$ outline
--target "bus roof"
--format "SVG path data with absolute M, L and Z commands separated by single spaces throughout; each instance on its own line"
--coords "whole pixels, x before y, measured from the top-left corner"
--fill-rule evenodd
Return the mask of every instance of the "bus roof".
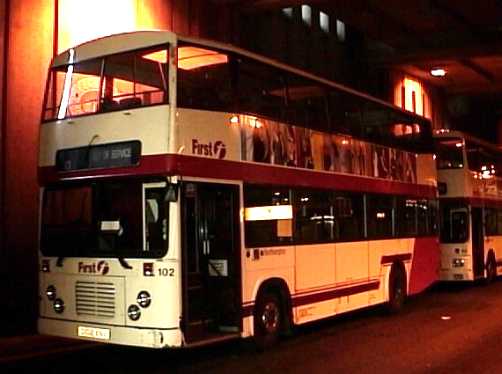
M 464 139 L 466 143 L 474 144 L 480 146 L 493 152 L 502 154 L 502 149 L 497 145 L 468 134 L 461 131 L 455 130 L 446 130 L 443 129 L 439 130 L 435 130 L 434 137 L 438 139 L 442 139 L 455 138 Z
M 162 44 L 178 41 L 203 45 L 229 52 L 233 52 L 267 64 L 319 82 L 345 92 L 349 94 L 388 108 L 410 117 L 415 117 L 417 121 L 431 123 L 428 119 L 424 117 L 396 106 L 388 102 L 358 91 L 343 85 L 290 66 L 229 44 L 197 38 L 182 36 L 169 31 L 163 31 L 154 30 L 150 31 L 137 31 L 112 35 L 89 41 L 69 49 L 56 56 L 53 60 L 52 67 L 56 67 L 68 65 L 70 57 L 70 50 L 74 51 L 73 63 L 76 63 L 87 60 L 113 54 L 155 46 Z

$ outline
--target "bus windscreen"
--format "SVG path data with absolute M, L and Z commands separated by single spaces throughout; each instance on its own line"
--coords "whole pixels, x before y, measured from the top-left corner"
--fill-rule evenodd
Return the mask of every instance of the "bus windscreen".
M 453 139 L 446 139 L 436 140 L 436 164 L 438 169 L 460 169 L 464 167 L 463 148 L 463 144 L 462 139 Z
M 157 258 L 165 255 L 167 250 L 168 204 L 165 200 L 166 189 L 161 187 L 145 189 L 143 194 L 143 184 L 138 181 L 129 182 L 97 182 L 61 188 L 50 188 L 45 191 L 43 201 L 41 241 L 41 252 L 47 256 L 70 257 L 137 257 Z
M 43 120 L 47 121 L 103 112 L 128 109 L 158 104 L 166 103 L 168 95 L 167 81 L 168 51 L 165 47 L 121 53 L 51 68 L 49 79 Z

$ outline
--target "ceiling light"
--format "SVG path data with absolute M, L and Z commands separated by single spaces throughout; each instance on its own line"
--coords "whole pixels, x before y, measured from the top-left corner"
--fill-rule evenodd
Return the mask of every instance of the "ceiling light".
M 434 68 L 430 70 L 430 74 L 435 77 L 444 77 L 447 73 L 445 69 L 441 68 Z

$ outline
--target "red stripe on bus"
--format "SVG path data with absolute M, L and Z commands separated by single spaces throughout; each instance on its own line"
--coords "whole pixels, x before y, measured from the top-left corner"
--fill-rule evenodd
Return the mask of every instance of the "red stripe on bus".
M 410 252 L 406 254 L 390 255 L 386 256 L 382 256 L 381 260 L 381 264 L 390 264 L 397 261 L 406 261 L 410 260 L 412 256 Z
M 378 280 L 346 287 L 342 287 L 334 288 L 320 292 L 307 294 L 298 294 L 292 296 L 292 306 L 296 307 L 334 299 L 341 297 L 354 295 L 360 293 L 378 289 L 380 283 Z M 248 305 L 241 307 L 242 317 L 247 317 L 253 315 L 254 308 L 254 304 Z
M 253 315 L 254 311 L 254 304 L 250 304 L 252 305 L 247 305 L 242 307 L 241 310 L 241 317 L 243 318 L 248 317 Z
M 349 287 L 340 288 L 318 293 L 300 296 L 292 296 L 292 306 L 296 307 L 300 306 L 329 300 L 341 297 L 353 295 L 372 290 L 378 289 L 380 282 L 378 281 L 367 282 L 369 283 L 360 284 Z
M 100 169 L 70 172 L 57 172 L 54 167 L 39 167 L 39 179 L 42 184 L 65 180 L 99 178 L 113 176 L 140 176 L 169 174 L 205 178 L 240 180 L 249 183 L 255 183 L 325 188 L 363 192 L 370 192 L 407 195 L 428 198 L 436 197 L 436 187 L 428 185 L 415 184 L 353 175 L 341 174 L 303 169 L 254 163 L 223 160 L 181 155 L 153 155 L 142 157 L 139 166 L 126 168 Z

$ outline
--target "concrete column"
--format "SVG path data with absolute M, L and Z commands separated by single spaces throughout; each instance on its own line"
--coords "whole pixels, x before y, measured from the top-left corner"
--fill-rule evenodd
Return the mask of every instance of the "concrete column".
M 5 273 L 7 268 L 5 258 L 5 236 L 4 199 L 5 167 L 4 163 L 5 157 L 5 125 L 6 119 L 4 107 L 4 102 L 6 98 L 5 92 L 6 88 L 4 75 L 6 67 L 5 59 L 6 39 L 8 20 L 8 10 L 9 0 L 0 3 L 0 280 Z
M 8 297 L 2 297 L 15 307 L 14 314 L 20 326 L 33 330 L 37 309 L 37 261 L 38 189 L 37 176 L 38 138 L 44 89 L 48 66 L 53 52 L 54 2 L 40 0 L 8 1 L 9 14 L 6 39 L 4 89 L 3 93 L 4 97 L 3 117 L 5 121 L 3 129 L 5 138 L 4 147 L 4 194 L 2 223 L 6 234 L 4 238 L 4 248 L 8 271 L 9 284 Z

